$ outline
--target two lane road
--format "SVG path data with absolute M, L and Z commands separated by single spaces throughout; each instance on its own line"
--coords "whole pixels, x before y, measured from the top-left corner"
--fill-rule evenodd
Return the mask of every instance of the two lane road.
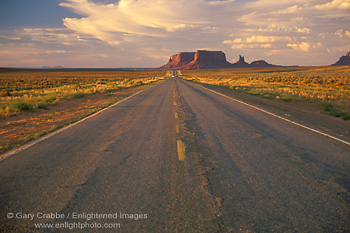
M 177 78 L 173 77 L 130 98 L 76 125 L 0 162 L 0 230 L 22 232 L 69 232 L 71 228 L 85 227 L 92 231 L 119 232 L 237 232 L 241 231 L 256 232 L 342 232 L 350 230 L 350 150 L 349 146 L 281 120 Z M 39 229 L 45 222 L 50 229 Z

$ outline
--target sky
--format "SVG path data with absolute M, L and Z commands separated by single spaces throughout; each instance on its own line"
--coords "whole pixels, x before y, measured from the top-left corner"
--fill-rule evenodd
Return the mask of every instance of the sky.
M 0 0 L 0 67 L 26 67 L 61 66 L 69 68 L 105 68 L 158 67 L 167 63 L 171 55 L 181 52 L 194 52 L 198 50 L 207 50 L 224 51 L 229 62 L 237 62 L 239 54 L 244 56 L 247 62 L 262 60 L 278 65 L 292 65 L 309 66 L 328 65 L 336 62 L 338 58 L 350 51 L 350 0 L 180 0 L 29 0 Z

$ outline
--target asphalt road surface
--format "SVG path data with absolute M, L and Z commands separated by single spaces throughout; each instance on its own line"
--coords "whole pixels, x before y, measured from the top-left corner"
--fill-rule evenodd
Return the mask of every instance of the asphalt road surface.
M 173 77 L 130 98 L 78 124 L 0 162 L 0 208 L 1 214 L 0 231 L 11 232 L 76 232 L 79 227 L 90 231 L 121 232 L 307 232 L 350 232 L 350 146 L 294 125 L 252 108 L 211 92 L 191 83 Z M 45 226 L 50 229 L 38 229 Z

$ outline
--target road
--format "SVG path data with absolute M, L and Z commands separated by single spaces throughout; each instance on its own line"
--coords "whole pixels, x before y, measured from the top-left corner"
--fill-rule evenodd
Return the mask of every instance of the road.
M 89 227 L 89 231 L 122 232 L 294 232 L 344 232 L 350 230 L 350 146 L 294 125 L 175 77 L 172 77 L 66 130 L 36 144 L 0 162 L 0 204 L 1 214 L 0 229 L 9 232 L 74 232 L 68 228 Z M 36 228 L 35 224 L 52 223 L 56 229 L 45 230 Z

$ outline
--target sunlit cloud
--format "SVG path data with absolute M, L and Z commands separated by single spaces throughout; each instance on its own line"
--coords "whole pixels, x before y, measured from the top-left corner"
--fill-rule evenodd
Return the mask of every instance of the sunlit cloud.
M 75 12 L 85 16 L 81 18 L 65 18 L 63 21 L 66 27 L 80 33 L 94 36 L 99 39 L 107 42 L 111 44 L 117 45 L 121 43 L 125 35 L 131 35 L 157 37 L 166 37 L 168 32 L 172 32 L 180 30 L 187 30 L 209 24 L 204 15 L 200 14 L 205 10 L 200 5 L 204 3 L 201 0 L 189 1 L 182 0 L 176 1 L 137 0 L 121 0 L 114 4 L 108 4 L 104 5 L 85 0 L 67 0 L 67 2 L 61 3 L 61 6 L 70 8 Z
M 208 4 L 211 5 L 227 5 L 227 4 L 235 2 L 235 0 L 220 0 L 222 1 L 218 0 L 217 1 L 215 0 L 211 1 L 208 1 Z
M 350 0 L 335 0 L 322 4 L 316 5 L 315 8 L 319 10 L 328 10 L 326 11 L 333 10 L 350 10 Z
M 308 52 L 310 48 L 310 44 L 309 44 L 306 42 L 300 42 L 302 43 L 294 44 L 287 44 L 287 46 L 292 48 L 296 50 L 305 51 L 303 52 Z
M 340 38 L 350 38 L 350 31 L 343 31 L 343 29 L 338 29 L 340 30 L 337 30 L 334 34 L 338 36 Z
M 31 39 L 31 41 L 35 41 L 48 44 L 51 43 L 60 43 L 64 45 L 72 45 L 78 43 L 84 42 L 87 40 L 86 39 L 66 28 L 24 28 L 23 31 L 19 32 L 22 38 L 27 37 Z
M 273 46 L 270 44 L 235 44 L 231 46 L 234 49 L 248 49 L 263 48 L 270 48 Z
M 224 51 L 228 60 L 236 58 L 240 54 L 248 58 L 264 59 L 271 63 L 287 65 L 299 63 L 301 65 L 315 65 L 330 64 L 341 55 L 350 51 L 350 0 L 246 0 L 180 0 L 176 1 L 164 0 L 61 0 L 60 7 L 73 12 L 77 15 L 61 19 L 62 26 L 58 28 L 46 27 L 27 27 L 9 29 L 0 32 L 0 66 L 34 66 L 37 61 L 37 66 L 54 64 L 73 67 L 157 67 L 167 62 L 170 55 L 183 51 L 195 51 L 201 48 Z
M 242 38 L 236 38 L 233 40 L 226 40 L 222 42 L 225 44 L 234 44 L 230 47 L 233 49 L 255 49 L 260 48 L 265 49 L 269 49 L 273 47 L 272 43 L 289 42 L 293 40 L 291 37 L 287 36 L 250 36 L 252 37 Z M 275 44 L 275 47 L 279 46 Z
M 292 39 L 288 36 L 256 36 L 253 36 L 246 38 L 247 43 L 265 43 L 269 42 L 284 41 L 291 41 Z
M 310 29 L 305 27 L 303 28 L 297 28 L 297 30 L 299 33 L 310 34 Z

